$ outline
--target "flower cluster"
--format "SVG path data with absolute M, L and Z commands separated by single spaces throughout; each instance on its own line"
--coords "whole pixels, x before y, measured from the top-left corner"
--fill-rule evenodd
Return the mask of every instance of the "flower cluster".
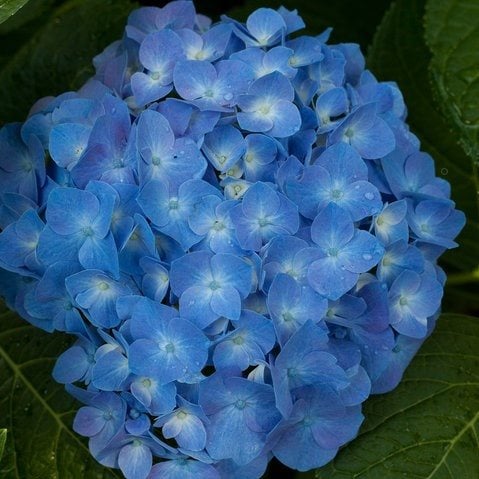
M 175 1 L 162 8 L 145 7 L 131 13 L 123 37 L 94 59 L 97 74 L 78 91 L 38 101 L 23 124 L 7 124 L 0 132 L 0 244 L 1 288 L 8 304 L 31 323 L 47 331 L 60 330 L 76 335 L 76 342 L 59 357 L 52 375 L 85 405 L 77 413 L 73 428 L 88 439 L 91 453 L 103 465 L 120 468 L 127 479 L 260 478 L 273 455 L 292 469 L 307 470 L 329 462 L 343 444 L 355 437 L 362 420 L 361 405 L 371 393 L 387 392 L 396 386 L 406 366 L 432 328 L 439 309 L 445 276 L 436 262 L 464 226 L 464 216 L 450 199 L 449 183 L 435 175 L 433 160 L 405 124 L 406 107 L 395 83 L 377 81 L 366 68 L 359 47 L 353 44 L 327 45 L 329 30 L 317 36 L 293 36 L 305 25 L 294 10 L 259 8 L 243 24 L 225 16 L 216 24 L 196 12 L 191 1 Z

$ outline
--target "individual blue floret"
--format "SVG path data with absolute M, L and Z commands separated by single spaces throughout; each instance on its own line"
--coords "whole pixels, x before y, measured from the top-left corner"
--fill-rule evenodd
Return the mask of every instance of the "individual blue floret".
M 364 159 L 374 159 L 383 157 L 394 150 L 395 144 L 395 137 L 387 123 L 376 113 L 376 106 L 373 102 L 359 107 L 353 111 L 336 127 L 328 138 L 328 144 L 333 144 L 339 142 L 343 142 L 351 145 Z
M 197 179 L 192 179 L 184 182 L 178 187 L 159 180 L 150 180 L 142 189 L 137 200 L 144 213 L 152 222 L 157 229 L 180 243 L 184 250 L 199 242 L 203 237 L 195 234 L 188 225 L 188 219 L 193 212 L 195 206 L 204 197 L 208 195 L 215 195 L 219 196 L 222 194 L 218 190 L 205 181 Z
M 173 185 L 179 185 L 188 179 L 202 177 L 206 169 L 206 162 L 195 143 L 187 138 L 181 138 L 176 140 L 169 123 L 165 117 L 159 113 L 152 110 L 146 110 L 141 115 L 138 122 L 137 135 L 137 147 L 142 160 L 139 165 L 140 182 L 144 184 L 151 179 L 167 181 Z
M 39 189 L 45 184 L 46 177 L 45 168 L 45 153 L 39 140 L 36 136 L 31 135 L 24 141 L 20 135 L 20 123 L 14 123 L 5 126 L 0 129 L 0 186 L 2 193 L 10 192 L 13 193 L 18 193 L 36 202 L 38 198 Z
M 241 301 L 250 293 L 252 286 L 252 266 L 236 255 L 222 253 L 214 255 L 205 251 L 200 251 L 188 254 L 172 262 L 170 274 L 170 282 L 173 293 L 178 296 L 181 316 L 186 318 L 203 328 L 222 316 L 235 321 L 239 319 L 241 311 Z
M 308 320 L 295 332 L 285 344 L 276 358 L 274 365 L 271 369 L 276 400 L 276 406 L 281 412 L 284 417 L 289 417 L 293 406 L 294 395 L 303 388 L 313 386 L 317 387 L 322 386 L 336 390 L 347 388 L 349 381 L 345 372 L 337 363 L 337 358 L 327 351 L 328 337 L 326 330 Z
M 274 45 L 280 42 L 286 33 L 286 24 L 282 16 L 275 10 L 268 8 L 260 8 L 248 16 L 245 27 L 235 21 L 235 33 L 245 42 L 246 46 L 252 46 L 265 47 Z
M 176 407 L 176 387 L 174 382 L 170 382 L 166 384 L 161 384 L 161 382 L 152 377 L 152 375 L 134 377 L 129 387 L 132 394 L 147 410 L 152 415 L 157 416 L 169 413 Z
M 277 274 L 282 273 L 288 274 L 294 279 L 301 284 L 307 284 L 306 276 L 308 268 L 312 261 L 318 257 L 317 249 L 309 247 L 309 243 L 298 237 L 287 235 L 280 235 L 272 239 L 261 252 L 265 279 L 263 288 L 267 291 Z
M 349 102 L 345 88 L 332 88 L 318 97 L 315 106 L 315 111 L 318 122 L 318 133 L 326 133 L 332 130 L 334 130 L 341 120 L 342 116 L 348 112 Z
M 400 150 L 392 153 L 381 160 L 382 167 L 389 186 L 396 197 L 403 198 L 412 195 L 428 195 L 441 198 L 449 198 L 450 187 L 448 183 L 444 180 L 435 176 L 435 171 L 434 162 L 431 156 L 424 152 L 416 151 L 409 155 Z
M 144 273 L 141 284 L 141 289 L 143 294 L 153 300 L 159 302 L 161 302 L 165 296 L 169 286 L 169 273 L 164 264 L 162 264 L 157 258 L 146 256 L 142 256 L 139 261 L 139 264 Z
M 114 240 L 109 228 L 115 199 L 115 192 L 104 183 L 91 183 L 90 191 L 73 188 L 56 188 L 49 195 L 46 214 L 47 225 L 40 236 L 38 247 L 38 256 L 41 261 L 48 265 L 60 260 L 77 260 L 85 268 L 99 268 L 118 276 L 118 256 Z
M 114 436 L 123 428 L 126 418 L 126 411 L 127 407 L 126 403 L 121 397 L 114 393 L 110 392 L 99 392 L 91 395 L 87 406 L 81 407 L 76 414 L 73 424 L 73 429 L 79 434 L 90 438 L 90 447 L 94 450 L 98 451 L 106 447 Z
M 294 89 L 289 80 L 282 74 L 278 72 L 274 72 L 255 80 L 248 89 L 247 94 L 243 95 L 238 98 L 238 105 L 241 109 L 241 112 L 237 113 L 237 119 L 239 124 L 242 129 L 252 132 L 263 132 L 273 137 L 283 138 L 291 136 L 299 130 L 301 126 L 301 117 L 297 106 L 293 103 L 294 95 Z
M 8 225 L 0 234 L 0 266 L 10 271 L 27 275 L 37 276 L 42 274 L 44 269 L 37 259 L 36 249 L 40 235 L 45 226 L 35 210 L 29 209 L 16 221 Z
M 25 301 L 25 308 L 32 317 L 46 320 L 52 329 L 83 335 L 85 334 L 85 325 L 79 310 L 75 307 L 74 300 L 68 292 L 65 286 L 65 279 L 70 276 L 80 271 L 81 267 L 77 262 L 59 261 L 47 268 L 32 293 L 26 296 Z
M 158 382 L 163 385 L 176 380 L 181 380 L 189 374 L 199 373 L 206 362 L 209 342 L 202 332 L 189 321 L 178 318 L 178 312 L 173 308 L 143 298 L 137 304 L 133 312 L 130 325 L 131 334 L 134 340 L 129 349 L 129 365 L 132 372 L 138 375 L 147 376 L 151 375 Z
M 257 47 L 250 47 L 232 54 L 230 58 L 232 59 L 242 61 L 254 70 L 255 79 L 262 77 L 276 71 L 281 73 L 288 78 L 293 78 L 296 74 L 297 70 L 290 65 L 290 60 L 294 52 L 292 49 L 282 46 L 278 46 L 266 51 Z
M 89 181 L 100 180 L 110 184 L 119 183 L 134 183 L 134 169 L 136 165 L 136 157 L 133 152 L 135 137 L 135 129 L 131 127 L 129 110 L 124 102 L 112 96 L 106 96 L 104 100 L 106 113 L 97 120 L 91 132 L 87 147 L 71 170 L 72 179 L 79 188 L 85 188 Z
M 155 237 L 147 221 L 143 216 L 136 214 L 134 219 L 136 223 L 126 241 L 121 247 L 119 253 L 120 270 L 125 273 L 129 274 L 133 276 L 143 274 L 143 269 L 140 263 L 143 257 L 152 257 L 156 256 L 156 246 Z
M 299 218 L 296 206 L 282 194 L 277 192 L 265 183 L 257 182 L 247 190 L 240 205 L 238 205 L 231 210 L 231 217 L 236 230 L 236 234 L 242 249 L 258 251 L 262 246 L 275 236 L 283 234 L 294 234 L 298 230 L 299 224 Z
M 446 201 L 428 199 L 415 204 L 409 203 L 407 218 L 408 223 L 415 236 L 421 241 L 433 244 L 447 248 L 454 248 L 458 244 L 453 240 L 465 225 L 465 216 L 463 212 L 454 209 L 454 204 L 450 202 Z
M 305 168 L 300 178 L 287 180 L 284 187 L 286 193 L 298 206 L 300 213 L 310 219 L 314 219 L 319 212 L 330 203 L 334 203 L 348 212 L 355 222 L 379 212 L 382 205 L 380 194 L 376 187 L 367 181 L 368 177 L 367 167 L 364 162 L 354 149 L 347 145 L 340 143 L 327 148 L 315 162 L 312 166 Z
M 378 265 L 377 276 L 380 280 L 385 282 L 389 287 L 395 279 L 399 276 L 403 270 L 411 270 L 417 273 L 421 273 L 424 271 L 425 263 L 424 257 L 419 249 L 403 240 L 400 240 L 387 246 L 382 259 Z
M 116 300 L 121 296 L 131 294 L 130 288 L 121 282 L 114 280 L 103 272 L 99 270 L 89 269 L 74 274 L 66 278 L 65 282 L 67 290 L 77 305 L 87 312 L 90 322 L 96 326 L 107 328 L 111 328 L 116 326 L 121 322 L 116 312 Z
M 174 86 L 180 97 L 190 102 L 202 110 L 223 111 L 228 111 L 228 108 L 237 104 L 238 95 L 244 94 L 254 78 L 253 71 L 242 62 L 234 60 L 223 60 L 215 64 L 205 61 L 186 60 L 178 62 L 174 70 Z
M 324 57 L 322 61 L 309 66 L 308 71 L 310 79 L 316 83 L 316 91 L 319 93 L 324 93 L 331 89 L 338 87 L 342 87 L 344 84 L 345 70 L 346 59 L 342 53 L 323 44 L 322 51 Z
M 136 105 L 139 107 L 158 100 L 168 94 L 173 89 L 173 70 L 176 63 L 184 58 L 183 43 L 179 36 L 173 31 L 169 29 L 162 30 L 150 33 L 142 42 L 139 51 L 139 58 L 141 63 L 145 68 L 147 72 L 137 72 L 132 75 L 131 82 L 131 86 Z
M 384 351 L 375 351 L 368 354 L 364 354 L 364 358 L 372 383 L 372 394 L 380 394 L 388 392 L 395 388 L 399 383 L 406 368 L 426 338 L 413 338 L 406 335 L 398 334 L 395 339 L 395 343 L 392 349 Z
M 266 436 L 278 422 L 281 416 L 275 406 L 273 388 L 267 384 L 261 384 L 237 377 L 223 377 L 217 373 L 200 383 L 199 404 L 203 409 L 209 420 L 206 450 L 214 460 L 231 459 L 240 465 L 246 464 L 258 457 L 266 442 Z
M 333 391 L 308 389 L 294 405 L 289 418 L 281 422 L 273 433 L 274 441 L 273 452 L 278 459 L 289 467 L 304 471 L 319 467 L 330 461 L 336 454 L 340 445 L 356 436 L 363 419 L 359 406 L 351 407 L 344 407 L 339 398 Z
M 389 291 L 390 317 L 390 322 L 394 329 L 400 333 L 415 338 L 424 338 L 427 332 L 427 319 L 434 314 L 438 310 L 443 293 L 443 289 L 432 269 L 428 267 L 423 274 L 419 274 L 411 270 L 404 270 L 393 282 Z
M 141 440 L 137 439 L 134 439 L 130 442 L 122 447 L 118 455 L 118 465 L 126 479 L 145 479 L 148 477 L 152 467 L 153 461 L 153 455 L 150 447 Z
M 178 408 L 170 414 L 160 417 L 154 424 L 155 427 L 161 428 L 163 436 L 167 439 L 174 438 L 180 447 L 190 451 L 199 451 L 203 450 L 206 444 L 206 432 L 205 425 L 209 421 L 200 407 L 187 401 L 178 396 Z
M 224 54 L 230 40 L 232 32 L 232 26 L 229 24 L 217 24 L 206 31 L 201 35 L 192 30 L 186 29 L 181 29 L 176 32 L 183 42 L 183 49 L 188 60 L 203 60 L 212 62 L 221 58 Z
M 146 34 L 167 28 L 174 29 L 179 29 L 186 28 L 191 29 L 195 26 L 196 12 L 193 2 L 184 0 L 167 3 L 163 8 L 151 7 L 146 7 L 135 10 L 129 15 L 126 32 L 129 37 L 141 43 Z
M 377 238 L 385 245 L 393 243 L 397 241 L 407 241 L 409 236 L 409 230 L 406 218 L 407 210 L 407 204 L 405 200 L 400 200 L 385 205 L 380 213 L 374 218 L 374 231 Z
M 240 158 L 246 151 L 246 142 L 239 130 L 230 125 L 216 127 L 212 132 L 205 135 L 202 151 L 216 170 L 224 172 L 237 163 Z
M 81 337 L 68 349 L 61 354 L 57 359 L 52 372 L 53 378 L 58 382 L 62 384 L 70 384 L 82 380 L 85 384 L 89 384 L 91 380 L 91 372 L 95 361 L 94 357 L 97 347 L 93 342 Z
M 188 222 L 189 226 L 194 233 L 205 238 L 198 244 L 198 248 L 203 248 L 205 247 L 215 253 L 240 253 L 241 249 L 236 238 L 234 227 L 229 214 L 230 210 L 238 204 L 235 200 L 223 200 L 217 196 L 207 195 L 200 202 L 195 205 L 192 213 L 189 218 Z
M 320 61 L 324 56 L 322 52 L 322 42 L 316 37 L 303 35 L 303 36 L 290 40 L 285 43 L 285 46 L 294 52 L 289 60 L 289 64 L 293 67 L 298 68 L 310 65 Z
M 336 300 L 355 285 L 360 274 L 369 270 L 379 262 L 384 252 L 383 248 L 375 237 L 365 231 L 356 229 L 348 213 L 331 202 L 315 219 L 311 227 L 311 236 L 313 241 L 318 247 L 321 253 L 321 258 L 316 259 L 310 266 L 308 272 L 308 281 L 312 288 L 329 299 Z
M 263 316 L 251 311 L 244 310 L 238 322 L 235 325 L 235 329 L 220 339 L 214 348 L 213 357 L 214 366 L 217 370 L 226 369 L 243 371 L 251 365 L 255 365 L 264 360 L 265 356 L 275 345 L 276 339 L 273 325 L 271 321 Z
M 92 369 L 92 382 L 93 386 L 100 390 L 107 391 L 123 391 L 130 374 L 126 352 L 126 346 L 123 341 L 118 341 L 104 333 L 102 336 L 107 342 L 98 348 L 95 353 L 95 363 Z
M 59 106 L 52 111 L 51 117 L 52 127 L 49 131 L 48 144 L 48 149 L 51 157 L 56 164 L 69 170 L 76 164 L 87 147 L 91 134 L 92 128 L 99 117 L 105 114 L 105 110 L 103 105 L 100 101 L 92 99 L 76 98 L 63 101 Z
M 268 293 L 267 300 L 268 310 L 273 320 L 277 336 L 281 345 L 284 345 L 289 338 L 307 321 L 310 320 L 316 323 L 320 321 L 327 308 L 327 300 L 308 286 L 301 287 L 299 283 L 289 274 L 280 273 L 275 276 Z

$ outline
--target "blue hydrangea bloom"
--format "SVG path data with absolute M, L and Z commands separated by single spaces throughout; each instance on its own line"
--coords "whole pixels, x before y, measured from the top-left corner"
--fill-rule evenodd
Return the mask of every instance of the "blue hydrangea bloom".
M 446 276 L 437 263 L 442 253 L 457 246 L 455 240 L 466 220 L 455 207 L 448 182 L 436 176 L 434 163 L 405 122 L 407 109 L 396 83 L 378 81 L 367 68 L 358 44 L 330 44 L 331 28 L 316 36 L 296 35 L 306 25 L 295 10 L 259 8 L 242 23 L 224 15 L 217 23 L 197 13 L 191 0 L 177 0 L 163 7 L 141 7 L 130 14 L 123 36 L 93 59 L 95 74 L 79 90 L 41 99 L 33 106 L 26 121 L 0 128 L 0 294 L 26 321 L 49 332 L 60 329 L 77 339 L 57 360 L 52 376 L 85 406 L 79 408 L 72 428 L 89 439 L 89 451 L 103 466 L 118 468 L 127 479 L 260 479 L 273 456 L 293 469 L 306 470 L 324 465 L 356 434 L 362 421 L 361 406 L 370 394 L 384 393 L 397 386 L 408 363 L 435 326 Z

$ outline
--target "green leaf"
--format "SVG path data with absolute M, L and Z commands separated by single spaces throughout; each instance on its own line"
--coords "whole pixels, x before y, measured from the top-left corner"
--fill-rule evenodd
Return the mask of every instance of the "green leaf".
M 426 40 L 433 54 L 431 68 L 433 83 L 446 116 L 451 119 L 461 136 L 461 141 L 467 153 L 474 161 L 479 162 L 479 6 L 479 2 L 475 0 L 429 0 L 426 7 L 425 24 Z
M 57 95 L 66 91 L 77 89 L 93 74 L 92 58 L 113 41 L 120 38 L 128 15 L 136 5 L 128 0 L 70 0 L 54 11 L 46 25 L 37 31 L 25 45 L 13 55 L 0 72 L 0 105 L 0 124 L 9 121 L 23 120 L 34 102 L 43 96 Z
M 12 57 L 24 44 L 28 42 L 33 35 L 48 22 L 55 5 L 61 0 L 30 0 L 18 13 L 0 25 L 0 71 Z
M 10 432 L 7 438 L 4 458 L 0 464 L 0 478 L 5 479 L 23 479 L 54 478 L 83 479 L 87 478 L 110 479 L 122 477 L 119 473 L 98 464 L 89 453 L 87 446 L 82 438 L 72 431 L 71 426 L 73 415 L 80 405 L 64 391 L 62 386 L 54 382 L 50 375 L 56 358 L 64 351 L 71 341 L 67 336 L 58 334 L 48 334 L 24 322 L 1 306 L 0 311 L 0 428 L 7 428 Z
M 28 2 L 28 0 L 0 0 L 0 24 L 4 22 L 12 16 Z
M 406 478 L 425 479 L 477 479 L 479 475 L 479 319 L 460 315 L 444 315 L 439 319 L 437 328 L 414 359 L 397 389 L 389 394 L 373 397 L 365 403 L 364 411 L 366 420 L 357 438 L 339 453 L 336 459 L 329 465 L 317 471 L 316 477 L 322 479 L 402 479 Z
M 328 27 L 333 27 L 333 32 L 331 38 L 331 42 L 358 42 L 365 50 L 371 41 L 376 27 L 390 3 L 390 0 L 337 0 L 333 1 L 327 0 L 248 0 L 243 7 L 232 10 L 227 14 L 240 20 L 245 20 L 250 13 L 256 9 L 262 7 L 277 8 L 282 5 L 289 9 L 296 9 L 303 18 L 306 24 L 306 32 L 316 35 Z
M 431 60 L 431 55 L 424 41 L 424 30 L 422 22 L 424 11 L 424 0 L 399 0 L 386 14 L 377 32 L 367 58 L 369 68 L 382 80 L 395 80 L 403 93 L 409 112 L 408 121 L 413 132 L 420 138 L 423 149 L 431 154 L 435 160 L 438 174 L 452 184 L 452 196 L 458 207 L 466 213 L 469 221 L 458 239 L 461 248 L 451 251 L 442 258 L 441 262 L 450 271 L 473 271 L 479 263 L 479 226 L 475 184 L 472 164 L 459 144 L 451 124 L 447 123 L 435 102 L 430 84 L 428 66 Z M 472 291 L 471 296 L 474 302 L 468 305 L 452 300 L 457 311 L 458 307 L 473 306 L 479 307 L 479 296 Z M 464 286 L 456 289 L 450 289 L 447 293 L 456 298 L 464 292 Z
M 7 437 L 7 429 L 0 429 L 0 461 L 2 459 L 6 441 Z

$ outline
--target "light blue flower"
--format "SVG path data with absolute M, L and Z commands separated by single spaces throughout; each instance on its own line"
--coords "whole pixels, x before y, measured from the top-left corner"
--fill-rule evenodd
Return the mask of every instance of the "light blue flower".
M 294 96 L 294 89 L 289 80 L 282 74 L 276 71 L 258 79 L 252 83 L 246 94 L 238 98 L 238 106 L 242 109 L 237 115 L 238 123 L 242 129 L 253 132 L 263 132 L 268 134 L 273 137 L 283 138 L 291 136 L 299 130 L 301 126 L 301 117 L 298 108 L 293 104 Z
M 299 218 L 296 206 L 282 194 L 277 192 L 265 183 L 257 182 L 251 187 L 246 192 L 241 203 L 233 208 L 230 213 L 234 225 L 236 229 L 236 234 L 241 247 L 247 250 L 253 250 L 257 251 L 267 242 L 275 236 L 285 234 L 294 234 L 298 230 L 299 224 Z
M 318 246 L 321 256 L 312 263 L 308 270 L 308 281 L 312 288 L 329 299 L 336 300 L 354 286 L 358 280 L 359 274 L 370 270 L 379 262 L 384 252 L 383 248 L 374 236 L 363 230 L 356 229 L 348 213 L 331 202 L 314 220 L 311 229 L 311 236 L 314 243 Z
M 222 316 L 235 321 L 239 319 L 241 311 L 241 302 L 251 291 L 253 278 L 251 265 L 239 257 L 231 254 L 214 254 L 204 251 L 199 251 L 188 254 L 172 262 L 170 274 L 170 282 L 173 293 L 180 298 L 179 302 L 181 315 L 203 328 Z

